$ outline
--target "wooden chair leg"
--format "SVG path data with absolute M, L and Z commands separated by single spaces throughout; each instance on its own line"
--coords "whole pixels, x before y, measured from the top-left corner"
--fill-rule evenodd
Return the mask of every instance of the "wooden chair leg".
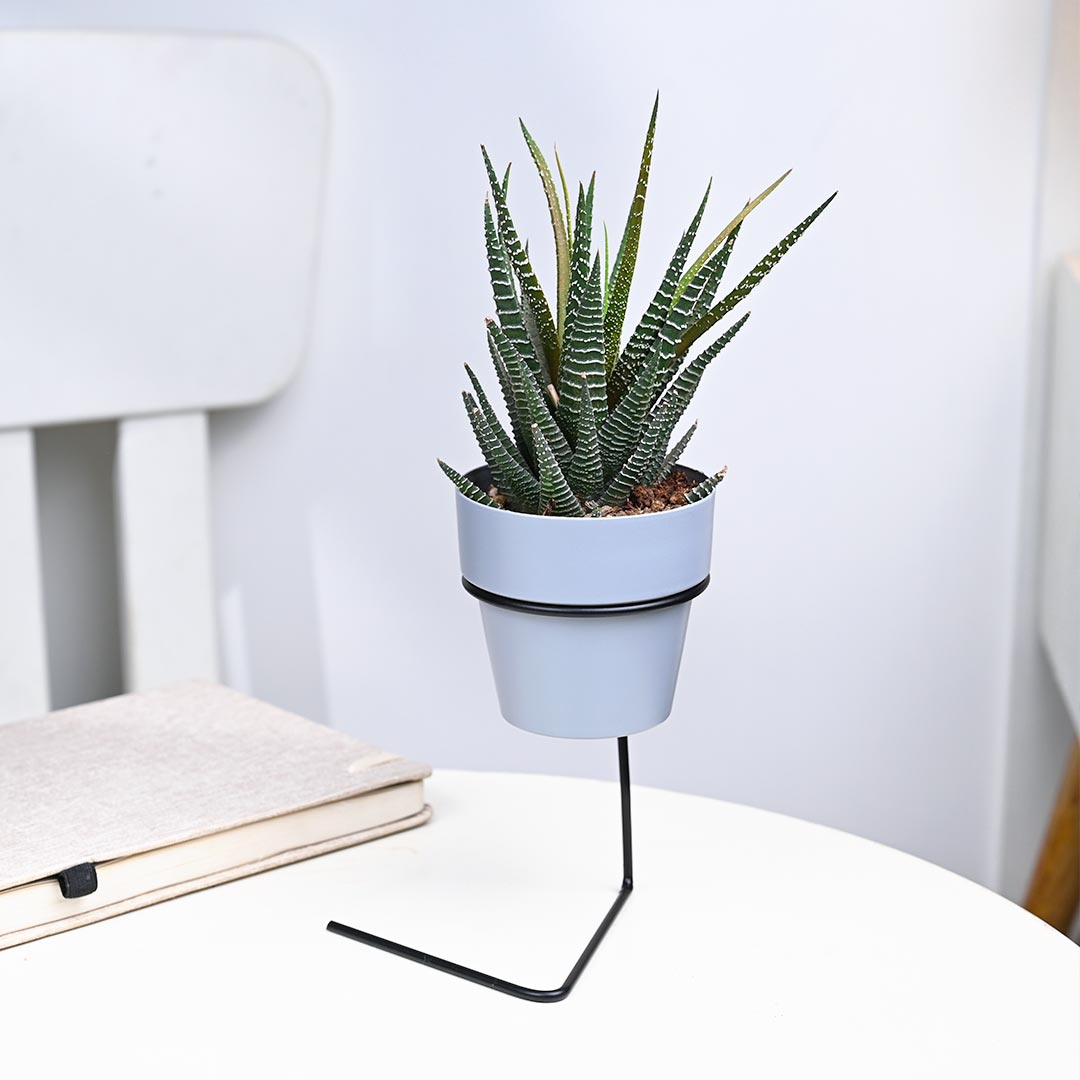
M 1074 741 L 1052 814 L 1046 830 L 1040 855 L 1031 879 L 1025 904 L 1025 908 L 1063 933 L 1068 933 L 1080 902 L 1080 741 Z

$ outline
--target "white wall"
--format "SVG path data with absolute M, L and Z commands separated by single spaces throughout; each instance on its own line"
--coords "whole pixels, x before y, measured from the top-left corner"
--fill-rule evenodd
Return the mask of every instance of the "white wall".
M 309 367 L 271 407 L 216 419 L 213 434 L 217 534 L 227 668 L 237 685 L 438 765 L 613 775 L 613 747 L 539 740 L 499 720 L 474 603 L 458 588 L 450 488 L 434 467 L 436 453 L 464 467 L 476 460 L 458 398 L 466 359 L 484 366 L 483 317 L 488 311 L 480 219 L 484 180 L 477 143 L 516 163 L 512 197 L 539 249 L 547 243 L 542 201 L 515 128 L 519 112 L 577 177 L 597 167 L 599 204 L 610 223 L 622 223 L 652 92 L 663 92 L 642 265 L 657 273 L 711 173 L 715 224 L 790 164 L 797 171 L 744 230 L 739 271 L 836 187 L 841 196 L 752 300 L 753 320 L 700 394 L 694 460 L 732 470 L 719 496 L 714 585 L 695 605 L 676 712 L 666 725 L 633 741 L 637 780 L 765 806 L 865 834 L 986 881 L 996 867 L 999 759 L 1008 698 L 1027 369 L 1039 123 L 1050 2 L 916 0 L 903 5 L 765 0 L 752 4 L 498 3 L 192 2 L 6 2 L 2 24 L 209 29 L 276 34 L 308 50 L 324 68 L 334 103 L 334 131 L 321 288 Z

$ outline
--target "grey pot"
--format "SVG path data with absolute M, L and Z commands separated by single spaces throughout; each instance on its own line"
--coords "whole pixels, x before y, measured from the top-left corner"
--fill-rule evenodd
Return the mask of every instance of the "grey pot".
M 456 493 L 460 561 L 465 587 L 478 598 L 501 711 L 510 724 L 540 734 L 572 738 L 611 738 L 640 732 L 661 723 L 670 714 L 692 599 L 707 586 L 711 555 L 714 495 L 684 508 L 643 515 L 594 519 L 526 515 L 483 506 Z M 486 490 L 491 481 L 487 469 L 475 469 L 468 477 Z

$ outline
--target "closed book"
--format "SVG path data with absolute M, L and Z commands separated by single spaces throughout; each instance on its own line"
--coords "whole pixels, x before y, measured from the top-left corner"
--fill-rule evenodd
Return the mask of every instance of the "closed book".
M 70 929 L 187 893 L 420 825 L 430 818 L 422 784 L 430 769 L 211 682 L 192 682 L 147 692 L 133 693 L 0 726 L 0 949 Z

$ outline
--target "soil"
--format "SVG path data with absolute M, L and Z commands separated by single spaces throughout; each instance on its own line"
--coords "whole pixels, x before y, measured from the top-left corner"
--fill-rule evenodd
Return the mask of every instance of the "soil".
M 632 490 L 625 505 L 620 508 L 603 508 L 600 516 L 633 516 L 678 508 L 687 505 L 686 494 L 696 485 L 696 481 L 687 476 L 681 469 L 675 469 L 666 479 L 655 485 L 647 486 L 640 485 Z
M 610 507 L 603 507 L 599 516 L 634 516 L 678 508 L 687 505 L 686 494 L 698 483 L 680 469 L 676 469 L 664 481 L 652 486 L 639 485 L 632 490 L 624 506 L 618 508 Z M 500 505 L 506 506 L 506 499 L 493 485 L 487 493 Z

